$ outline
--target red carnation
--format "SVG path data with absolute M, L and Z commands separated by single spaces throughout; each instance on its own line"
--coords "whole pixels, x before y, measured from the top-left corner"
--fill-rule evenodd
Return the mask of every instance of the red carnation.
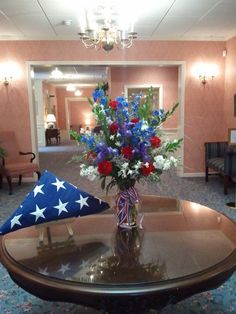
M 138 124 L 139 120 L 138 118 L 135 118 L 131 119 L 131 122 L 136 124 L 137 122 Z
M 153 164 L 151 163 L 149 163 L 148 166 L 146 164 L 142 165 L 141 169 L 141 173 L 145 176 L 147 176 L 151 173 L 154 172 L 155 169 Z
M 127 146 L 122 148 L 122 153 L 125 158 L 130 159 L 131 159 L 132 155 L 133 155 L 132 148 L 131 146 Z
M 153 148 L 156 148 L 160 146 L 161 140 L 161 139 L 156 136 L 153 136 L 150 140 L 150 142 Z
M 102 162 L 98 164 L 98 172 L 104 176 L 105 176 L 109 175 L 112 171 L 112 163 L 109 161 L 106 160 L 102 161 Z
M 112 134 L 113 134 L 117 133 L 118 127 L 117 123 L 115 122 L 113 122 L 109 127 L 111 135 Z
M 118 102 L 115 100 L 114 101 L 110 101 L 109 104 L 110 107 L 115 110 L 117 109 Z

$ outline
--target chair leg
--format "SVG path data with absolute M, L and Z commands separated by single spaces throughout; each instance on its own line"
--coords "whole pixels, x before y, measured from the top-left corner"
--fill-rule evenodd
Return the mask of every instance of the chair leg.
M 207 165 L 205 168 L 205 182 L 208 182 L 208 171 L 209 169 Z
M 41 176 L 41 174 L 38 170 L 36 173 L 37 173 L 38 179 L 39 180 Z
M 9 176 L 7 176 L 7 180 L 9 188 L 9 195 L 12 195 L 13 194 L 12 183 L 12 178 Z
M 228 190 L 229 176 L 225 175 L 224 178 L 224 194 L 227 195 L 228 194 Z
M 19 175 L 19 178 L 18 185 L 21 185 L 22 179 L 22 175 Z
M 2 187 L 3 177 L 4 176 L 0 175 L 0 190 Z

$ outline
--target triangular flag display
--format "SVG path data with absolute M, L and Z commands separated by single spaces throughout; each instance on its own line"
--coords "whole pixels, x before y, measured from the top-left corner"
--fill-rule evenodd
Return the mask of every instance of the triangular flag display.
M 65 181 L 60 179 L 53 174 L 46 170 L 41 177 L 37 184 L 11 216 L 2 226 L 0 229 L 0 234 L 4 234 L 23 228 L 56 220 L 95 214 L 109 208 L 109 204 L 79 189 L 73 185 Z

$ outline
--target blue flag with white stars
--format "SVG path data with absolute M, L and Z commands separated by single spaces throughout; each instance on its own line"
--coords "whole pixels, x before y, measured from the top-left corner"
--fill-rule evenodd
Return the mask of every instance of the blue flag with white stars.
M 79 189 L 73 185 L 65 181 L 60 179 L 53 174 L 46 170 L 42 175 L 40 179 L 31 192 L 27 195 L 25 199 L 6 222 L 0 227 L 0 234 L 4 234 L 23 228 L 56 220 L 74 217 L 89 215 L 98 213 L 109 208 L 109 204 Z

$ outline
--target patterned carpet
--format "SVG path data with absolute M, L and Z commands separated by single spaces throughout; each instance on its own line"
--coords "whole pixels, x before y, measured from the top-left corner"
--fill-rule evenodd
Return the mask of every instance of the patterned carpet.
M 230 187 L 228 196 L 223 195 L 223 182 L 221 177 L 210 177 L 209 183 L 205 185 L 204 178 L 179 178 L 172 172 L 162 175 L 162 180 L 160 184 L 142 185 L 137 186 L 140 193 L 177 197 L 199 203 L 215 209 L 226 214 L 236 221 L 236 211 L 224 205 L 228 202 L 235 200 L 235 189 L 233 185 Z M 78 305 L 56 302 L 46 302 L 29 294 L 14 284 L 4 268 L 0 265 L 0 313 L 41 313 L 70 313 L 93 314 L 101 312 L 88 308 L 82 307 Z M 158 313 L 164 314 L 213 313 L 217 314 L 226 313 L 236 313 L 236 275 L 233 275 L 226 283 L 217 289 L 196 295 L 175 305 L 168 306 Z M 76 148 L 74 147 L 65 152 L 47 151 L 47 150 L 40 152 L 40 166 L 42 170 L 47 169 L 64 179 L 78 186 L 79 188 L 97 196 L 101 196 L 104 194 L 97 182 L 89 182 L 85 179 L 79 178 L 79 165 L 68 163 Z M 2 223 L 24 198 L 26 194 L 30 191 L 33 185 L 32 183 L 23 183 L 22 186 L 14 185 L 14 194 L 9 196 L 6 184 L 0 192 L 0 222 Z M 157 313 L 155 310 L 151 313 Z

